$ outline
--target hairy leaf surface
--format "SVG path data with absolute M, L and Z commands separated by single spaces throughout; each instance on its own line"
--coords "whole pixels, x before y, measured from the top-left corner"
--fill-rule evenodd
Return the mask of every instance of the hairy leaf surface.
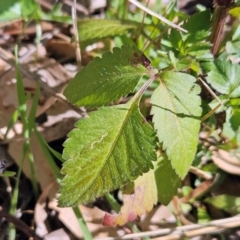
M 163 155 L 163 156 L 159 158 L 156 164 L 154 169 L 155 179 L 157 190 L 158 199 L 162 204 L 166 205 L 172 200 L 173 196 L 177 193 L 177 189 L 181 187 L 181 180 L 172 167 L 171 164 L 166 155 Z
M 149 75 L 151 71 L 150 65 L 150 61 L 146 58 L 144 54 L 135 47 L 131 46 L 125 46 L 121 49 L 117 48 L 113 48 L 113 53 L 109 52 L 103 54 L 102 58 L 96 58 L 86 67 L 82 69 L 68 85 L 64 93 L 70 102 L 79 106 L 96 107 L 107 105 L 112 101 L 116 101 L 122 96 L 126 96 L 129 92 L 133 91 L 140 79 L 144 75 Z
M 157 131 L 159 141 L 163 143 L 163 147 L 173 167 L 178 175 L 182 178 L 186 175 L 193 160 L 196 150 L 198 142 L 198 133 L 200 126 L 201 107 L 200 109 L 201 100 L 199 96 L 200 90 L 199 86 L 195 84 L 195 78 L 189 75 L 183 73 L 169 72 L 165 72 L 160 75 L 160 85 L 154 92 L 151 99 L 152 107 L 151 114 L 153 114 L 153 118 L 154 126 Z
M 123 205 L 119 213 L 113 215 L 106 213 L 103 220 L 103 225 L 108 226 L 114 226 L 119 225 L 121 226 L 129 222 L 136 220 L 136 218 L 141 216 L 146 213 L 151 211 L 153 207 L 157 202 L 157 194 L 155 181 L 154 176 L 154 171 L 149 171 L 149 172 L 137 178 L 133 183 L 129 183 L 126 187 L 123 193 Z
M 117 20 L 97 19 L 85 19 L 78 22 L 79 32 L 80 41 L 90 40 L 95 39 L 101 39 L 105 37 L 109 37 L 124 34 L 128 30 L 136 28 L 139 24 L 132 22 L 124 22 Z
M 225 60 L 215 60 L 213 66 L 212 64 L 212 69 L 208 75 L 207 79 L 206 77 L 208 83 L 211 84 L 214 89 L 223 94 L 227 94 L 228 95 L 232 98 L 236 98 L 240 96 L 240 66 L 237 64 L 233 64 L 229 61 Z
M 62 172 L 65 176 L 61 183 L 59 202 L 59 206 L 71 206 L 92 201 L 96 198 L 103 195 L 112 190 L 116 189 L 130 181 L 135 179 L 140 175 L 148 171 L 153 167 L 152 161 L 156 159 L 156 154 L 154 150 L 155 142 L 155 136 L 154 131 L 150 125 L 145 121 L 139 112 L 137 104 L 132 102 L 128 104 L 110 107 L 101 107 L 98 111 L 90 113 L 90 116 L 81 120 L 76 123 L 76 128 L 69 133 L 69 137 L 64 144 L 63 158 L 67 160 L 63 165 Z

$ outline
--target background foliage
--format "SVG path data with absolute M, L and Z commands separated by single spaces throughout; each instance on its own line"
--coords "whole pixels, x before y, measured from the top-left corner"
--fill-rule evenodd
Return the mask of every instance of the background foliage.
M 225 0 L 220 2 L 216 1 L 209 9 L 202 5 L 196 5 L 192 15 L 179 11 L 179 2 L 173 1 L 155 1 L 152 6 L 150 2 L 122 1 L 114 0 L 109 3 L 106 9 L 99 9 L 100 13 L 96 19 L 86 7 L 82 8 L 83 15 L 74 13 L 81 4 L 73 2 L 71 15 L 59 2 L 48 8 L 40 1 L 21 0 L 0 2 L 0 19 L 4 36 L 10 36 L 11 44 L 4 42 L 6 49 L 0 48 L 0 55 L 3 62 L 14 69 L 15 83 L 11 77 L 3 78 L 3 87 L 0 96 L 5 104 L 7 98 L 4 94 L 8 85 L 14 86 L 17 99 L 6 121 L 1 123 L 2 143 L 11 149 L 11 143 L 24 138 L 20 147 L 19 160 L 13 159 L 13 163 L 7 165 L 6 160 L 14 153 L 9 150 L 10 156 L 4 155 L 0 160 L 1 179 L 8 181 L 13 180 L 12 176 L 16 173 L 15 182 L 11 183 L 10 204 L 2 201 L 0 211 L 10 224 L 2 225 L 8 239 L 16 239 L 17 233 L 15 226 L 29 236 L 39 237 L 44 235 L 31 230 L 28 226 L 20 227 L 24 220 L 16 223 L 12 220 L 21 204 L 21 179 L 30 179 L 32 199 L 25 203 L 26 209 L 33 208 L 36 215 L 39 199 L 54 199 L 57 211 L 62 211 L 56 205 L 56 198 L 60 207 L 69 207 L 76 217 L 84 238 L 92 239 L 94 234 L 87 226 L 78 205 L 91 202 L 103 210 L 101 220 L 104 226 L 125 226 L 133 232 L 139 231 L 137 219 L 147 213 L 152 214 L 160 205 L 168 206 L 176 216 L 176 224 L 202 223 L 214 220 L 233 216 L 239 213 L 239 201 L 238 184 L 239 180 L 240 118 L 239 15 L 238 1 Z M 64 149 L 52 148 L 50 141 L 42 129 L 46 123 L 39 120 L 43 115 L 50 119 L 50 115 L 61 115 L 59 102 L 63 102 L 67 110 L 72 110 L 79 120 L 74 119 L 75 125 L 67 123 L 68 129 L 58 128 L 64 132 L 60 139 Z M 37 66 L 42 62 L 47 61 L 51 53 L 46 50 L 51 49 L 56 60 L 75 66 L 76 72 L 70 76 L 69 72 L 62 70 L 67 76 L 60 84 L 48 82 L 49 74 L 41 75 L 41 70 L 53 66 L 49 64 Z M 44 45 L 46 55 L 42 58 L 38 51 L 27 60 L 21 54 L 26 43 L 31 43 L 35 48 Z M 34 148 L 37 144 L 43 153 L 41 160 L 46 163 L 48 170 L 37 164 Z M 49 196 L 50 183 L 53 179 L 58 183 L 53 192 L 59 191 L 60 196 Z M 64 52 L 64 47 L 55 42 L 48 48 L 56 36 L 64 39 L 66 48 L 72 50 Z M 17 124 L 21 124 L 21 131 L 12 138 L 10 134 Z M 12 21 L 16 21 L 22 30 L 16 33 Z M 33 35 L 26 31 L 32 26 L 36 26 Z M 52 24 L 50 30 L 43 27 L 43 22 Z M 49 132 L 53 132 L 55 122 L 51 123 Z M 6 74 L 7 65 L 2 64 L 3 73 Z M 52 176 L 43 184 L 42 178 L 48 179 L 47 175 Z M 50 39 L 44 34 L 52 32 Z M 62 53 L 68 58 L 59 59 Z M 28 85 L 26 77 L 34 84 Z M 80 236 L 67 226 L 75 236 Z M 66 229 L 67 223 L 61 219 Z M 222 222 L 212 222 L 213 226 Z M 2 111 L 7 111 L 3 104 Z

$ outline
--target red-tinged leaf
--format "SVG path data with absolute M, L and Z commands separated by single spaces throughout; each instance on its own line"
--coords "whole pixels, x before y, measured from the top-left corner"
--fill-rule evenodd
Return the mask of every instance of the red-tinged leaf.
M 136 218 L 141 216 L 147 212 L 150 212 L 155 204 L 157 203 L 157 192 L 154 177 L 154 172 L 151 170 L 133 182 L 127 185 L 124 191 L 123 198 L 123 206 L 118 214 L 113 215 L 106 213 L 103 220 L 103 225 L 108 226 L 114 226 L 119 225 L 121 226 L 127 223 L 135 220 Z

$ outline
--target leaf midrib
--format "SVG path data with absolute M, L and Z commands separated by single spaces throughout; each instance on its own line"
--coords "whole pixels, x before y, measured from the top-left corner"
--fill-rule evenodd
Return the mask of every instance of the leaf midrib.
M 171 97 L 169 93 L 170 89 L 169 91 L 163 80 L 160 79 L 160 82 L 163 86 L 164 91 L 165 91 L 170 103 L 172 107 L 171 111 L 172 110 L 175 113 L 176 113 L 176 110 L 173 104 L 172 98 Z M 182 139 L 184 139 L 184 147 L 186 150 L 186 143 L 182 130 L 180 122 L 176 114 L 175 115 L 174 113 L 174 118 L 175 118 L 178 125 L 181 133 Z
M 134 107 L 135 101 L 133 101 L 133 102 L 130 106 L 129 111 L 128 111 L 124 120 L 117 134 L 116 133 L 116 137 L 112 144 L 110 150 L 109 148 L 109 153 L 107 154 L 106 159 L 103 163 L 101 168 L 97 171 L 95 175 L 92 179 L 92 180 L 85 189 L 79 197 L 80 198 L 85 195 L 85 194 L 91 187 L 95 181 L 96 179 L 100 174 L 103 168 L 104 168 L 108 161 L 115 147 L 121 133 L 123 128 L 124 128 L 126 122 L 129 118 L 129 116 L 131 113 Z M 126 103 L 125 106 L 127 105 Z

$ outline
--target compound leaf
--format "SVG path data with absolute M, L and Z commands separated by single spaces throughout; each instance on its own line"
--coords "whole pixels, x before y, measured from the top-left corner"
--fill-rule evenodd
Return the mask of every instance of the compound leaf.
M 137 27 L 137 23 L 133 22 L 125 22 L 117 20 L 97 19 L 85 19 L 78 22 L 79 34 L 80 40 L 83 41 L 97 39 L 101 39 L 105 37 L 108 37 L 125 34 L 127 30 L 133 29 Z
M 123 205 L 119 213 L 114 215 L 106 213 L 103 220 L 103 225 L 108 226 L 114 226 L 119 225 L 121 226 L 129 222 L 136 220 L 136 218 L 141 216 L 147 212 L 150 212 L 155 204 L 157 203 L 157 194 L 155 181 L 154 176 L 154 172 L 151 170 L 142 176 L 138 177 L 135 181 L 128 184 L 124 190 L 123 195 Z
M 153 122 L 158 135 L 159 141 L 163 143 L 163 147 L 173 167 L 178 175 L 182 178 L 186 175 L 193 160 L 196 150 L 198 142 L 198 133 L 200 126 L 201 107 L 200 109 L 201 100 L 198 95 L 200 92 L 200 87 L 195 84 L 195 78 L 187 74 L 172 72 L 163 72 L 160 76 L 160 85 L 154 92 L 151 99 L 152 107 L 151 114 L 153 114 Z
M 155 177 L 155 183 L 156 181 L 158 199 L 162 204 L 166 205 L 172 200 L 173 196 L 177 193 L 177 189 L 181 187 L 181 180 L 172 167 L 170 162 L 165 154 L 164 155 L 160 157 L 155 165 L 154 171 Z
M 70 102 L 79 106 L 96 107 L 107 105 L 112 101 L 116 101 L 122 96 L 126 96 L 129 92 L 133 91 L 140 79 L 144 75 L 149 75 L 151 71 L 150 62 L 142 52 L 135 47 L 131 46 L 125 46 L 121 49 L 117 48 L 113 48 L 113 53 L 109 52 L 103 54 L 102 58 L 96 58 L 86 67 L 82 69 L 68 85 L 64 93 Z
M 207 79 L 206 77 L 208 83 L 212 85 L 212 87 L 220 93 L 228 95 L 232 98 L 236 98 L 240 96 L 240 67 L 238 64 L 234 64 L 229 61 L 225 60 L 215 60 L 213 66 L 212 64 L 212 69 L 208 75 Z
M 62 173 L 66 175 L 61 183 L 59 202 L 59 206 L 72 206 L 92 201 L 96 198 L 103 195 L 112 190 L 116 189 L 130 181 L 135 179 L 140 175 L 147 172 L 153 166 L 152 161 L 156 159 L 156 154 L 154 149 L 155 143 L 155 136 L 154 131 L 151 126 L 147 123 L 139 112 L 137 104 L 131 101 L 129 103 L 111 107 L 102 107 L 97 111 L 90 113 L 89 117 L 81 120 L 76 123 L 76 128 L 69 133 L 69 138 L 65 141 L 64 146 L 63 158 L 68 161 L 63 163 Z

